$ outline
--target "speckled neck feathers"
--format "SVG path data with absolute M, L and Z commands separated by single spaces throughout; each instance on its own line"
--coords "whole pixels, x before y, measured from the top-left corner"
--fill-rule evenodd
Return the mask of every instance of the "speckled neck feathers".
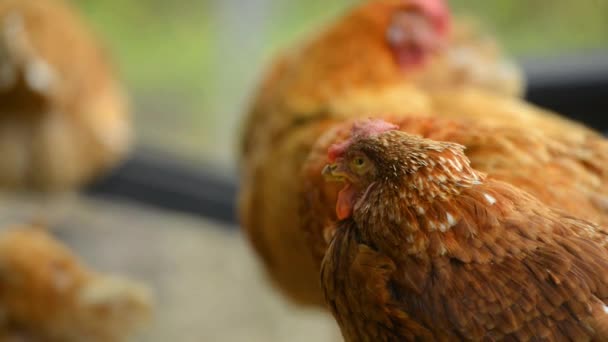
M 449 212 L 450 200 L 466 189 L 482 184 L 485 175 L 471 168 L 469 160 L 464 154 L 464 147 L 455 143 L 441 142 L 425 139 L 399 131 L 390 131 L 366 140 L 362 140 L 357 143 L 359 149 L 373 159 L 378 168 L 377 181 L 371 187 L 364 201 L 355 208 L 353 219 L 362 227 L 374 227 L 380 222 L 390 226 L 398 226 L 406 232 L 427 231 L 447 231 L 455 217 Z

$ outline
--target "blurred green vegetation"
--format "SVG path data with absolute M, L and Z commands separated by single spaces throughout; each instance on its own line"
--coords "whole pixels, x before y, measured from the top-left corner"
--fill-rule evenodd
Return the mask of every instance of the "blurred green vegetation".
M 172 1 L 152 0 L 135 1 L 115 0 L 75 0 L 98 34 L 102 36 L 113 53 L 133 96 L 137 127 L 142 143 L 160 146 L 190 158 L 211 160 L 223 165 L 231 165 L 234 146 L 239 130 L 238 122 L 257 79 L 272 55 L 279 48 L 313 30 L 357 1 L 353 0 L 324 1 L 320 0 L 176 0 Z M 552 55 L 608 47 L 608 0 L 519 0 L 515 1 L 455 0 L 450 2 L 455 11 L 474 14 L 499 37 L 507 51 L 520 56 L 533 55 Z

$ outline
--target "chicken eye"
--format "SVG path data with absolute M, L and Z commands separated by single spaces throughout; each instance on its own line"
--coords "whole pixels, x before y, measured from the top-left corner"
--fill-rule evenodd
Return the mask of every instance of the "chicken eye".
M 367 168 L 368 164 L 367 160 L 363 157 L 359 157 L 356 157 L 351 160 L 351 165 L 354 170 L 358 172 L 366 171 L 364 170 Z

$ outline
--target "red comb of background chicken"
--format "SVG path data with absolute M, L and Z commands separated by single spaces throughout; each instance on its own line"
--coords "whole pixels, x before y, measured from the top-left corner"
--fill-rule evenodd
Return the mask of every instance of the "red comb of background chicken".
M 393 52 L 396 62 L 404 67 L 421 64 L 425 62 L 427 56 L 441 46 L 450 26 L 450 12 L 444 0 L 405 0 L 407 6 L 393 14 L 391 21 L 386 33 L 387 41 Z
M 449 28 L 450 24 L 451 15 L 448 6 L 444 0 L 410 0 L 413 6 L 421 12 L 430 18 L 436 30 L 442 35 L 446 34 Z
M 351 136 L 349 139 L 342 142 L 331 145 L 328 150 L 328 157 L 331 162 L 333 162 L 343 154 L 352 143 L 354 139 L 370 137 L 387 131 L 399 129 L 397 125 L 392 124 L 380 119 L 368 119 L 355 122 L 351 130 Z

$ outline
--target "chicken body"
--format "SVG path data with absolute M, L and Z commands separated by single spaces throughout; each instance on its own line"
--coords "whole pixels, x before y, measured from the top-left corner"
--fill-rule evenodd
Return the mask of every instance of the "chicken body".
M 244 227 L 257 230 L 249 232 L 249 236 L 273 278 L 287 294 L 301 303 L 323 306 L 318 279 L 318 270 L 337 220 L 333 207 L 340 189 L 336 184 L 326 183 L 320 173 L 327 160 L 326 150 L 331 144 L 349 137 L 353 120 L 323 120 L 293 131 L 289 138 L 268 156 L 268 164 L 261 168 L 249 196 L 249 205 L 240 207 L 251 211 L 242 213 Z M 608 175 L 605 165 L 608 165 L 608 144 L 605 139 L 592 132 L 575 140 L 551 137 L 547 132 L 517 128 L 483 124 L 475 120 L 430 117 L 424 118 L 405 115 L 397 120 L 394 115 L 387 118 L 399 125 L 401 130 L 429 138 L 460 143 L 467 147 L 467 155 L 475 168 L 491 175 L 495 178 L 518 186 L 533 194 L 545 203 L 595 222 L 608 223 Z
M 501 54 L 491 39 L 458 20 L 443 34 L 436 31 L 436 38 L 440 41 L 423 62 L 415 65 L 405 64 L 395 56 L 403 50 L 387 37 L 388 32 L 406 28 L 408 20 L 420 21 L 402 14 L 420 13 L 430 22 L 442 22 L 417 1 L 378 0 L 364 3 L 298 48 L 285 53 L 273 67 L 261 87 L 246 122 L 241 165 L 242 169 L 239 205 L 241 223 L 274 282 L 287 296 L 299 303 L 323 306 L 323 297 L 318 281 L 319 267 L 336 222 L 333 208 L 339 189 L 336 185 L 325 183 L 320 173 L 327 160 L 326 151 L 331 144 L 348 136 L 354 117 L 381 117 L 399 124 L 402 130 L 438 139 L 455 141 L 465 145 L 475 168 L 526 189 L 547 203 L 597 222 L 608 222 L 607 182 L 608 178 L 608 145 L 600 135 L 583 126 L 528 104 L 517 98 L 522 88 L 520 74 Z
M 45 230 L 35 227 L 14 227 L 0 232 L 0 306 L 2 310 L 2 317 L 0 321 L 0 340 L 69 341 L 121 341 L 126 339 L 150 317 L 151 299 L 147 288 L 133 282 L 112 276 L 98 274 L 88 269 L 66 248 L 53 239 Z
M 325 297 L 347 341 L 480 340 L 606 340 L 608 336 L 608 230 L 550 207 L 524 191 L 474 170 L 463 152 L 463 146 L 424 139 L 396 131 L 396 126 L 365 123 L 346 143 L 335 145 L 329 158 L 336 162 L 323 172 L 346 183 L 338 196 L 337 213 L 341 220 L 322 263 L 321 276 Z
M 82 184 L 118 162 L 127 152 L 131 138 L 130 123 L 125 95 L 102 47 L 68 5 L 61 0 L 0 0 L 0 154 L 4 157 L 0 169 L 0 187 L 7 189 L 54 190 L 66 190 Z

